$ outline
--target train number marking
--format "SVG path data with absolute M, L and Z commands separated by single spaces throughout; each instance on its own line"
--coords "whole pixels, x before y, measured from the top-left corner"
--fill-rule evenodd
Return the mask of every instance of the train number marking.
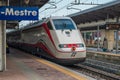
M 73 51 L 71 57 L 75 57 L 76 53 L 77 52 Z

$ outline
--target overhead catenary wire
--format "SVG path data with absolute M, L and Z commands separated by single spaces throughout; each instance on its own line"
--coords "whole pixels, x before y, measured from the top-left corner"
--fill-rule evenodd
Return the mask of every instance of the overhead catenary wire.
M 57 2 L 52 1 L 47 3 L 53 6 L 51 6 L 46 8 L 40 12 L 38 13 L 41 13 L 47 10 L 48 9 L 56 9 L 57 8 L 56 4 L 57 4 L 63 1 L 64 0 L 60 0 Z
M 66 8 L 67 6 L 67 10 L 68 10 L 72 9 L 81 11 L 81 9 L 73 7 L 70 6 L 78 5 L 101 5 L 103 4 L 98 4 L 98 0 L 97 1 L 97 3 L 91 2 L 89 2 L 87 3 L 88 0 L 83 1 L 79 0 L 75 0 L 74 2 L 72 1 L 66 5 L 48 14 L 47 16 L 51 16 L 49 15 L 56 13 L 62 9 Z M 62 1 L 58 1 L 58 3 L 62 2 L 63 0 Z M 76 2 L 76 3 L 75 4 L 75 2 Z M 71 4 L 72 5 L 70 5 L 70 4 Z
M 58 9 L 47 15 L 48 16 L 61 10 L 62 9 L 66 8 L 70 3 L 68 3 L 68 4 Z

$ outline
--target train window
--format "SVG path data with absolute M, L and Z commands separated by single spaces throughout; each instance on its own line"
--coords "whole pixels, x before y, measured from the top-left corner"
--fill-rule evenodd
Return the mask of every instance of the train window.
M 50 22 L 50 20 L 47 24 L 49 29 L 52 30 L 53 30 L 53 28 Z
M 55 26 L 56 30 L 61 30 L 62 28 L 62 30 L 66 29 L 70 29 L 71 30 L 75 29 L 75 27 L 72 21 L 68 19 L 54 19 L 53 22 Z

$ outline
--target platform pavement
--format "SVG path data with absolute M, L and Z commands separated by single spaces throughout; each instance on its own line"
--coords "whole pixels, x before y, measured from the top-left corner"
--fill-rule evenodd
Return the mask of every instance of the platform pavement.
M 78 74 L 76 71 L 76 73 L 70 70 L 66 69 L 61 66 L 51 62 L 43 59 L 41 57 L 41 59 L 25 53 L 25 52 L 20 51 L 15 49 L 11 49 L 10 54 L 7 54 L 7 70 L 3 72 L 0 72 L 0 80 L 94 80 L 94 79 L 85 75 L 81 73 Z
M 108 53 L 119 54 L 120 54 L 120 50 L 119 49 L 117 53 L 116 52 L 116 50 L 110 51 L 103 51 L 103 49 L 101 48 L 97 49 L 99 48 L 87 47 L 86 49 L 87 51 L 91 51 L 104 52 Z

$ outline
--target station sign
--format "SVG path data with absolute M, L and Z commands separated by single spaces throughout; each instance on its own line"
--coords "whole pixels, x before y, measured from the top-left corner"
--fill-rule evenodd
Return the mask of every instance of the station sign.
M 37 7 L 16 7 L 4 6 L 0 6 L 0 20 L 38 20 L 38 12 L 39 8 Z

